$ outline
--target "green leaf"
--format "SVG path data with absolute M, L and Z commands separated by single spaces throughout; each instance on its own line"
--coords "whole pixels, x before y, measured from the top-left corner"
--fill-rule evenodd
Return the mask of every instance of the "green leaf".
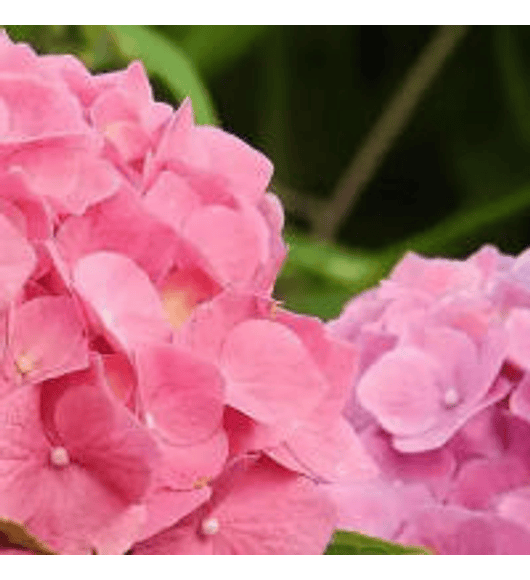
M 349 289 L 357 285 L 365 285 L 367 280 L 378 280 L 386 265 L 386 261 L 383 253 L 371 253 L 363 251 L 349 250 L 333 244 L 322 242 L 317 242 L 299 234 L 286 233 L 285 237 L 289 247 L 288 263 L 286 264 L 306 269 L 322 276 Z
M 112 25 L 107 27 L 122 54 L 128 59 L 141 59 L 150 73 L 155 73 L 165 81 L 177 99 L 181 101 L 187 96 L 191 98 L 197 122 L 203 124 L 218 124 L 217 116 L 210 96 L 198 73 L 190 61 L 182 51 L 168 40 L 153 30 L 140 26 L 131 25 L 125 26 Z
M 410 546 L 406 546 L 396 543 L 383 540 L 379 538 L 372 537 L 353 532 L 349 532 L 341 530 L 337 530 L 334 535 L 332 540 L 325 552 L 326 555 L 408 555 L 428 555 L 432 553 L 422 547 Z
M 28 533 L 26 529 L 21 525 L 6 519 L 0 518 L 0 544 L 16 548 L 25 549 L 38 554 L 47 555 L 56 554 L 49 547 L 32 535 Z

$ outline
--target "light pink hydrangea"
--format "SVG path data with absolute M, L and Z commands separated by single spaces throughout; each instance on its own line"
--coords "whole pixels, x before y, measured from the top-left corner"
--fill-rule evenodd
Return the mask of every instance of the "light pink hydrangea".
M 428 259 L 409 252 L 381 285 L 351 300 L 339 318 L 327 324 L 331 333 L 359 347 L 361 372 L 353 376 L 344 413 L 381 471 L 377 481 L 327 486 L 339 509 L 340 526 L 411 544 L 422 544 L 444 554 L 530 553 L 530 446 L 530 359 L 526 348 L 530 343 L 530 284 L 528 251 L 517 257 L 505 256 L 488 245 L 466 260 Z
M 336 484 L 373 478 L 378 470 L 353 429 L 342 416 L 351 377 L 358 365 L 358 349 L 333 337 L 319 320 L 278 309 L 270 294 L 287 249 L 281 237 L 283 211 L 278 199 L 267 191 L 273 168 L 266 156 L 218 128 L 195 125 L 189 99 L 178 110 L 154 100 L 143 66 L 137 61 L 123 71 L 92 76 L 73 56 L 37 56 L 27 45 L 15 44 L 2 32 L 0 42 L 0 517 L 15 521 L 56 552 L 73 554 L 172 553 L 321 554 L 337 522 L 336 510 L 321 483 Z M 16 551 L 17 547 L 7 544 L 0 551 Z

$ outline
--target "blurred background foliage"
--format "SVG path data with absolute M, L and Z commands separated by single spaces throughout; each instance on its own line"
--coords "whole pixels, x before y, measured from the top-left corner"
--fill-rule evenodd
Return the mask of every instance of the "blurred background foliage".
M 188 93 L 192 98 L 199 123 L 216 123 L 265 152 L 275 163 L 273 188 L 288 206 L 286 232 L 291 252 L 277 284 L 276 295 L 290 308 L 328 318 L 337 316 L 346 299 L 379 281 L 407 249 L 430 255 L 465 257 L 485 243 L 496 243 L 504 252 L 517 253 L 530 245 L 530 34 L 527 27 L 467 27 L 435 71 L 408 119 L 356 193 L 355 204 L 342 214 L 339 226 L 320 238 L 314 221 L 322 218 L 350 165 L 362 149 L 363 145 L 416 61 L 428 53 L 431 39 L 441 32 L 437 27 L 395 26 L 6 26 L 12 40 L 30 42 L 39 53 L 76 53 L 94 73 L 123 67 L 134 57 L 143 59 L 154 86 L 156 97 L 176 106 Z

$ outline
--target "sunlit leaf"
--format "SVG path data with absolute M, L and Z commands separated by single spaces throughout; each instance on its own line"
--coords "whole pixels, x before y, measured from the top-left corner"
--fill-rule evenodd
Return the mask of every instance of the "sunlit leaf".
M 197 122 L 203 124 L 217 124 L 217 118 L 212 100 L 198 73 L 184 52 L 158 33 L 145 27 L 132 25 L 124 26 L 111 25 L 107 27 L 124 56 L 129 59 L 141 59 L 150 73 L 155 73 L 165 81 L 177 99 L 181 101 L 187 96 L 191 97 Z
M 429 551 L 422 547 L 410 546 L 406 546 L 353 532 L 339 530 L 334 533 L 332 541 L 327 548 L 325 554 L 330 555 L 408 555 L 430 555 Z

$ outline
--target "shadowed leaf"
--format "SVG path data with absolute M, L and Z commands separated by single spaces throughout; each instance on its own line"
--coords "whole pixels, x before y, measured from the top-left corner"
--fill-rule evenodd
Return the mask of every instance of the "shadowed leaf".
M 42 555 L 51 555 L 56 554 L 49 547 L 32 535 L 28 533 L 24 527 L 12 521 L 0 518 L 0 545 L 6 548 L 18 548 L 27 550 Z

